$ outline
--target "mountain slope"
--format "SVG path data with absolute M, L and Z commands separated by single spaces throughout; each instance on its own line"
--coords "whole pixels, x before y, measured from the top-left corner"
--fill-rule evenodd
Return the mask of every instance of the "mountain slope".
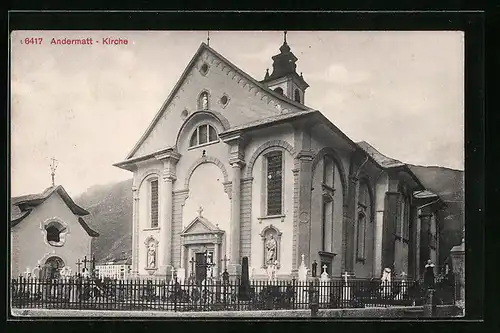
M 89 211 L 90 215 L 86 217 L 86 221 L 100 232 L 100 236 L 92 240 L 92 252 L 96 257 L 96 262 L 117 258 L 131 258 L 132 230 L 132 179 L 113 184 L 93 186 L 74 200 L 80 205 Z

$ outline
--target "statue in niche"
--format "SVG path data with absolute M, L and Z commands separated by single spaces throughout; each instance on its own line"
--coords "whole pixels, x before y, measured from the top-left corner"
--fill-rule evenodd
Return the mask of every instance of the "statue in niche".
M 206 92 L 202 94 L 202 109 L 204 110 L 208 110 L 208 95 Z
M 270 235 L 269 239 L 267 241 L 265 246 L 266 248 L 266 261 L 268 265 L 274 265 L 277 260 L 277 243 L 273 235 Z
M 147 267 L 151 269 L 156 268 L 156 247 L 154 243 L 150 243 L 148 246 L 147 259 Z

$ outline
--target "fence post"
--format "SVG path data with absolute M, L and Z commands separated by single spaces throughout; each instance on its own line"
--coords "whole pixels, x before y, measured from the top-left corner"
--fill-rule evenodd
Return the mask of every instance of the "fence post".
M 315 286 L 313 281 L 311 281 L 309 290 L 310 294 L 309 297 L 310 301 L 311 317 L 317 317 L 317 315 L 319 307 L 319 293 Z

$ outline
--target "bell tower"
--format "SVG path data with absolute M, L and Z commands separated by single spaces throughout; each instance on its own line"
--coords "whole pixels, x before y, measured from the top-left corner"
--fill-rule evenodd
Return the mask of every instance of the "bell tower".
M 296 69 L 296 63 L 298 59 L 291 51 L 290 47 L 287 43 L 287 30 L 284 33 L 284 40 L 282 45 L 279 49 L 280 53 L 272 57 L 273 61 L 273 69 L 272 74 L 269 74 L 269 69 L 266 70 L 265 78 L 261 82 L 267 87 L 285 96 L 290 99 L 302 104 L 304 104 L 305 91 L 309 86 L 301 74 L 297 74 Z

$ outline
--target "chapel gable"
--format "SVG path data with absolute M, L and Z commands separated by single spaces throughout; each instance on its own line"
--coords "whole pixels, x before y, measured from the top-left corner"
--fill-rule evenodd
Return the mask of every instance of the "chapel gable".
M 184 123 L 193 114 L 199 112 L 212 112 L 223 116 L 230 128 L 238 126 L 264 118 L 291 112 L 295 112 L 309 109 L 302 104 L 274 91 L 251 77 L 208 46 L 203 43 L 191 61 L 162 107 L 147 130 L 126 159 L 144 156 L 175 145 L 176 137 Z

